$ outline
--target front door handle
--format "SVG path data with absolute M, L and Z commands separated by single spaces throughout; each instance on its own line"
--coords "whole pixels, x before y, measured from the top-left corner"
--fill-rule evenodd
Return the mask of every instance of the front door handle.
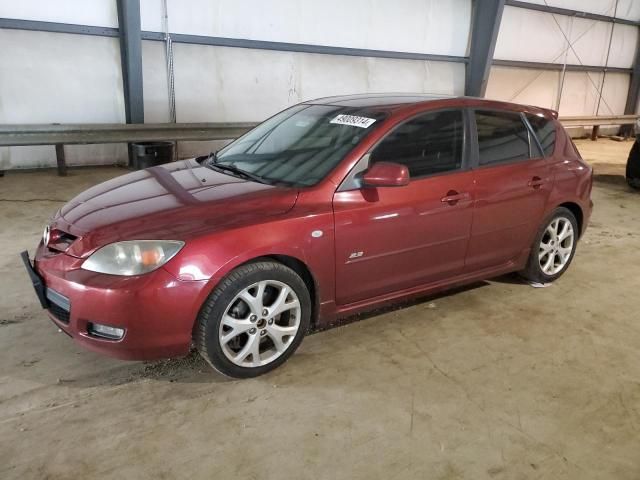
M 528 186 L 533 187 L 531 188 L 537 189 L 541 187 L 546 182 L 541 177 L 535 176 L 528 182 Z
M 451 190 L 447 192 L 446 196 L 442 197 L 441 200 L 442 203 L 446 203 L 452 206 L 457 204 L 459 201 L 469 199 L 469 194 L 465 192 L 461 193 L 454 190 Z

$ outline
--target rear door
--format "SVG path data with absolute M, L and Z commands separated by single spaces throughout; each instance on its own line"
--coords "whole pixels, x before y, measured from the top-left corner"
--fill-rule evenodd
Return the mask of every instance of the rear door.
M 477 143 L 475 149 L 477 167 L 475 171 L 476 193 L 473 223 L 465 268 L 466 273 L 507 264 L 517 258 L 529 245 L 540 224 L 553 183 L 550 163 L 544 155 L 523 114 L 516 112 L 478 109 L 474 111 Z
M 466 117 L 461 109 L 424 113 L 396 127 L 362 160 L 372 164 L 378 161 L 394 162 L 407 165 L 411 178 L 409 185 L 401 187 L 360 188 L 359 184 L 349 184 L 349 177 L 334 196 L 336 259 L 336 297 L 338 304 L 343 305 L 423 284 L 437 282 L 460 273 L 463 267 L 471 226 L 473 198 L 473 172 L 469 170 L 466 159 L 468 147 L 465 131 Z

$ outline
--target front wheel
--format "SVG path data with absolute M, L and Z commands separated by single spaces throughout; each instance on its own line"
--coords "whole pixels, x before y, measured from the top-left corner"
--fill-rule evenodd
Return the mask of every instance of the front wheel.
M 529 281 L 544 283 L 552 282 L 558 278 L 567 270 L 574 256 L 578 238 L 578 225 L 574 214 L 566 208 L 558 207 L 548 218 L 541 227 L 532 246 L 526 269 L 519 273 Z
M 311 311 L 310 295 L 304 282 L 296 272 L 282 264 L 270 261 L 262 261 L 244 265 L 231 272 L 210 295 L 200 313 L 194 336 L 195 343 L 201 355 L 219 372 L 229 377 L 240 378 L 254 377 L 265 373 L 284 363 L 298 347 L 309 327 Z

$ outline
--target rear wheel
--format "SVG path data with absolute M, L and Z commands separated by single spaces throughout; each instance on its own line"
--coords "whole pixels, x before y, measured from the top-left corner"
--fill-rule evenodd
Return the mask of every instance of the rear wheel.
M 526 279 L 534 282 L 545 283 L 551 282 L 557 279 L 567 270 L 574 256 L 578 238 L 578 225 L 574 214 L 566 208 L 558 207 L 542 225 L 533 243 L 526 268 L 520 274 Z
M 195 343 L 201 355 L 219 372 L 230 377 L 243 378 L 258 376 L 271 370 L 285 362 L 298 347 L 309 327 L 311 308 L 309 293 L 303 280 L 291 269 L 277 262 L 265 261 L 244 265 L 231 272 L 210 295 L 200 313 L 195 334 Z

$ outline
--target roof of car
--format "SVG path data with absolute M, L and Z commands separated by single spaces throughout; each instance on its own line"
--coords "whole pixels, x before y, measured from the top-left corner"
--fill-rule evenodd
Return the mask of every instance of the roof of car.
M 325 97 L 302 102 L 306 104 L 329 105 L 358 108 L 372 108 L 386 110 L 394 110 L 409 107 L 416 104 L 436 101 L 451 100 L 451 103 L 459 104 L 461 101 L 468 105 L 486 105 L 493 108 L 497 108 L 520 111 L 524 110 L 531 111 L 543 111 L 553 115 L 557 118 L 557 112 L 545 108 L 532 106 L 522 105 L 476 97 L 447 95 L 424 94 L 416 93 L 372 93 L 368 94 L 360 94 Z
M 375 94 L 360 94 L 325 97 L 308 101 L 303 103 L 334 105 L 350 107 L 377 107 L 412 104 L 419 103 L 431 100 L 438 100 L 448 98 L 457 98 L 453 96 L 426 94 L 388 93 L 381 93 Z

